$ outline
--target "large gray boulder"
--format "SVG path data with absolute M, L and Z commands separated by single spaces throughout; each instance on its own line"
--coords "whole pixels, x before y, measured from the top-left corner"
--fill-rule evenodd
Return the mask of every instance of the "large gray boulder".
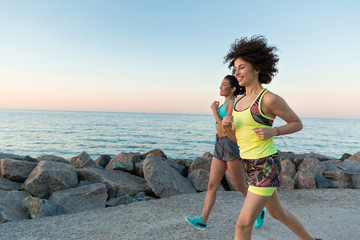
M 315 173 L 311 171 L 307 170 L 301 170 L 297 172 L 295 176 L 295 188 L 302 189 L 312 189 L 316 188 L 316 186 Z
M 51 161 L 65 163 L 69 163 L 69 161 L 62 157 L 57 156 L 53 155 L 42 155 L 38 157 L 37 156 L 37 160 L 40 162 L 41 161 Z
M 81 154 L 72 158 L 71 159 L 70 161 L 72 165 L 76 168 L 86 168 L 90 167 L 95 168 L 101 168 L 86 152 L 82 152 Z
M 199 157 L 195 159 L 194 160 L 191 164 L 189 168 L 189 173 L 194 170 L 201 169 L 208 171 L 210 171 L 211 163 L 212 163 L 212 159 L 210 158 L 205 158 Z
M 0 177 L 0 190 L 19 190 L 19 188 L 20 188 L 22 184 L 20 183 L 11 181 L 7 179 Z
M 313 158 L 305 158 L 299 166 L 298 169 L 298 171 L 310 171 L 314 173 L 316 172 L 322 174 L 325 172 L 326 168 L 324 164 L 325 163 L 320 162 L 317 158 L 311 157 Z
M 345 160 L 355 160 L 360 162 L 360 152 L 357 153 L 351 156 L 347 159 Z
M 200 192 L 205 191 L 207 191 L 210 174 L 211 173 L 207 171 L 202 169 L 192 170 L 191 172 L 188 176 L 189 181 L 190 180 L 196 191 Z
M 68 164 L 54 162 L 48 161 L 41 161 L 31 173 L 27 179 L 22 186 L 21 189 L 30 192 L 33 196 L 41 198 L 48 198 L 52 192 L 74 187 L 78 184 L 78 178 L 75 169 L 72 165 Z
M 294 177 L 296 173 L 296 169 L 295 165 L 291 160 L 287 159 L 282 159 L 281 161 L 281 165 L 283 174 L 285 174 L 292 178 Z
M 285 159 L 282 159 L 281 163 L 282 171 L 282 183 L 280 187 L 280 190 L 290 190 L 295 188 L 295 179 L 294 179 L 296 172 L 296 167 L 294 163 L 289 159 Z
M 163 159 L 168 159 L 164 152 L 162 150 L 158 149 L 154 149 L 154 150 L 149 151 L 146 153 L 141 155 L 141 159 L 145 159 L 148 155 L 153 154 Z
M 86 185 L 74 188 L 67 189 L 53 192 L 49 198 L 50 201 L 60 205 L 64 207 L 66 213 L 76 213 L 94 209 L 105 208 L 105 204 L 108 196 L 107 191 L 106 185 L 102 183 L 96 183 L 94 184 Z
M 135 153 L 131 152 L 129 153 L 121 152 L 110 160 L 110 161 L 106 167 L 106 169 L 117 169 L 119 165 L 118 163 L 120 163 L 120 166 L 123 166 L 124 170 L 130 173 L 135 173 L 136 169 L 135 168 L 135 163 L 141 161 L 141 158 L 140 153 Z
M 295 188 L 306 189 L 316 188 L 316 184 L 315 173 L 323 174 L 324 173 L 326 169 L 325 165 L 316 158 L 314 157 L 310 157 L 312 158 L 305 158 L 300 165 L 299 164 L 298 170 L 295 176 Z
M 280 190 L 291 190 L 295 188 L 295 182 L 294 178 L 284 173 L 283 172 L 282 178 L 282 182 L 280 188 Z
M 32 219 L 41 218 L 39 217 L 53 216 L 60 215 L 65 213 L 64 207 L 45 199 L 36 198 L 34 197 L 29 196 L 25 198 L 25 203 Z
M 0 190 L 0 223 L 8 222 L 17 221 L 25 219 L 29 219 L 29 213 L 24 200 L 26 197 L 31 196 L 30 193 L 26 192 L 18 191 L 8 191 Z
M 186 167 L 178 163 L 171 160 L 167 160 L 170 166 L 179 172 L 182 176 L 187 177 L 188 174 L 187 171 Z
M 168 197 L 180 194 L 188 193 L 192 193 L 196 192 L 190 180 L 182 176 L 179 172 L 174 169 L 169 165 L 167 160 L 156 156 L 157 155 L 149 154 L 143 162 L 143 170 L 145 179 L 149 186 L 157 196 L 162 197 Z
M 109 155 L 101 155 L 97 158 L 96 163 L 103 168 L 106 168 L 107 164 L 110 162 L 111 158 Z
M 135 196 L 138 192 L 145 192 L 150 194 L 152 193 L 150 188 L 147 184 L 144 178 L 141 178 L 137 176 L 130 174 L 126 172 L 113 170 L 102 170 L 94 168 L 80 168 L 76 170 L 80 181 L 88 181 L 94 183 L 103 183 L 106 185 L 109 197 L 109 198 L 113 198 L 119 195 L 127 194 L 131 196 Z
M 0 177 L 1 177 L 17 182 L 23 182 L 27 179 L 29 175 L 37 165 L 38 164 L 34 162 L 30 162 L 22 160 L 16 160 L 8 158 L 3 158 L 5 159 L 0 159 Z
M 319 188 L 333 188 L 334 186 L 330 180 L 325 177 L 325 176 L 319 173 L 315 173 L 316 187 Z

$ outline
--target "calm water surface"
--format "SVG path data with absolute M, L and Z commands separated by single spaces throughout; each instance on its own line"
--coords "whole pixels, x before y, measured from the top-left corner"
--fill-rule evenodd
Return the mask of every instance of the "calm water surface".
M 94 159 L 103 154 L 115 155 L 121 152 L 137 152 L 144 153 L 153 149 L 160 148 L 171 159 L 193 159 L 200 156 L 207 151 L 212 153 L 215 139 L 214 117 L 209 115 L 161 114 L 137 113 L 74 112 L 59 111 L 0 110 L 0 153 L 10 153 L 35 157 L 46 154 L 57 155 L 69 159 L 85 150 Z M 321 119 L 303 118 L 304 130 L 291 135 L 292 139 L 284 138 L 286 146 L 280 138 L 275 138 L 275 142 L 279 150 L 300 153 L 316 152 L 334 158 L 340 158 L 344 152 L 352 154 L 360 151 L 360 120 L 340 119 Z M 280 120 L 276 120 L 273 126 L 278 126 L 284 123 Z

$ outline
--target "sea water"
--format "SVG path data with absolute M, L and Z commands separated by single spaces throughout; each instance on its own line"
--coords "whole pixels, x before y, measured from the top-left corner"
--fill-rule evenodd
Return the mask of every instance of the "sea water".
M 216 131 L 214 125 L 216 119 L 211 115 L 133 113 L 85 112 L 64 111 L 0 110 L 0 153 L 9 153 L 21 155 L 28 155 L 35 158 L 41 155 L 56 155 L 69 159 L 85 150 L 94 160 L 100 155 L 105 154 L 113 156 L 121 152 L 138 152 L 143 153 L 155 149 L 161 149 L 169 159 L 193 159 L 201 156 L 206 152 L 213 152 Z M 314 152 L 333 158 L 340 158 L 344 152 L 352 154 L 360 151 L 360 119 L 334 119 L 302 118 L 304 127 L 302 131 L 289 135 L 293 139 L 275 137 L 275 144 L 280 151 L 290 151 L 300 154 Z M 280 126 L 285 123 L 276 119 L 273 126 Z

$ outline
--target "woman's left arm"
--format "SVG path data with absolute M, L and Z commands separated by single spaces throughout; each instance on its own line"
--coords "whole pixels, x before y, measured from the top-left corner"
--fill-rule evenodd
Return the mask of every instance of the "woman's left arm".
M 283 98 L 275 94 L 269 92 L 264 95 L 262 103 L 262 109 L 265 115 L 274 118 L 277 116 L 284 120 L 287 124 L 279 127 L 267 128 L 255 128 L 254 130 L 258 136 L 262 140 L 275 136 L 290 134 L 301 130 L 303 127 L 302 123 L 300 119 L 297 115 L 289 106 Z

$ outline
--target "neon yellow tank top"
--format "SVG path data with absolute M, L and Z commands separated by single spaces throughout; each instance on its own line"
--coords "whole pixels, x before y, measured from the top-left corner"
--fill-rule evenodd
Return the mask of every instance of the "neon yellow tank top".
M 276 147 L 274 143 L 273 137 L 261 141 L 253 130 L 253 129 L 257 127 L 264 128 L 271 128 L 273 123 L 274 119 L 264 115 L 261 109 L 261 105 L 262 99 L 264 95 L 268 90 L 264 88 L 259 94 L 251 105 L 246 109 L 242 111 L 235 110 L 237 104 L 245 95 L 241 97 L 235 102 L 234 107 L 233 114 L 236 132 L 235 133 L 237 139 L 237 143 L 240 149 L 240 154 L 241 158 L 248 159 L 256 159 L 266 157 L 270 155 L 275 154 L 277 151 Z

